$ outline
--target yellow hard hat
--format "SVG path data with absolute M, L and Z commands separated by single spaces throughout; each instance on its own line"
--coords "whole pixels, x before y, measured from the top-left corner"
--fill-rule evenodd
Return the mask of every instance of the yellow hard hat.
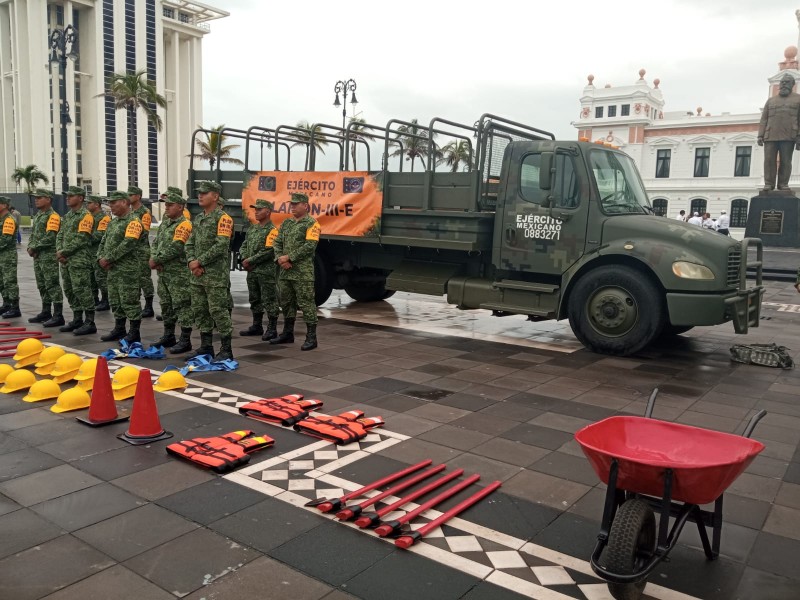
M 88 379 L 79 380 L 75 386 L 90 392 L 93 388 L 94 378 Z M 77 376 L 75 379 L 77 380 Z
M 122 401 L 135 396 L 137 385 L 135 383 L 125 387 L 113 389 L 113 394 L 115 401 Z
M 0 364 L 0 383 L 3 383 L 8 375 L 14 371 L 14 367 L 8 364 Z
M 53 370 L 55 366 L 55 363 L 52 363 L 42 366 L 36 368 L 34 372 L 38 375 L 45 376 L 51 376 Z
M 38 361 L 34 364 L 37 368 L 44 367 L 53 364 L 62 356 L 66 353 L 64 349 L 59 346 L 50 346 L 43 349 L 39 355 Z
M 37 362 L 39 355 L 35 354 L 21 359 L 14 365 L 15 370 L 34 365 Z
M 60 386 L 52 380 L 45 379 L 36 382 L 31 386 L 28 394 L 23 397 L 23 401 L 28 402 L 36 402 L 45 400 L 56 399 L 61 393 Z
M 50 374 L 53 377 L 57 379 L 71 373 L 70 380 L 76 374 L 84 361 L 77 355 L 72 353 L 64 354 L 64 355 L 57 360 L 53 369 Z
M 0 392 L 5 393 L 9 393 L 30 388 L 36 381 L 35 375 L 30 371 L 23 369 L 18 369 L 9 374 L 5 379 L 4 386 L 0 388 Z
M 112 379 L 112 390 L 120 390 L 132 385 L 135 387 L 139 377 L 139 369 L 133 366 L 124 366 L 116 371 Z
M 77 387 L 73 387 L 64 391 L 58 396 L 57 403 L 49 409 L 53 412 L 59 413 L 88 408 L 91 402 L 90 397 L 86 390 Z
M 84 361 L 79 370 L 74 379 L 78 381 L 82 381 L 92 379 L 95 377 L 95 373 L 97 364 L 97 358 L 92 358 Z
M 40 354 L 44 347 L 41 341 L 36 338 L 27 338 L 19 342 L 16 349 L 16 353 L 13 358 L 14 360 L 19 361 L 31 356 Z
M 178 370 L 171 370 L 163 373 L 156 381 L 153 389 L 160 392 L 177 389 L 182 389 L 186 387 L 187 383 L 185 378 Z

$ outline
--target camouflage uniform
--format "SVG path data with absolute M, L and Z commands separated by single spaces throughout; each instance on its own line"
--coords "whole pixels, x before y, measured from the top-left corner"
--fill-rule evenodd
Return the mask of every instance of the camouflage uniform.
M 205 272 L 199 277 L 191 276 L 191 303 L 195 324 L 209 340 L 215 326 L 222 338 L 229 338 L 232 334 L 232 324 L 230 310 L 230 261 L 229 254 L 230 242 L 233 230 L 233 220 L 219 206 L 206 215 L 205 211 L 194 217 L 192 231 L 186 246 L 186 258 L 187 264 L 197 260 Z M 219 191 L 219 184 L 207 185 L 213 182 L 201 182 L 198 186 L 198 191 Z
M 124 322 L 127 317 L 132 323 L 141 321 L 142 308 L 139 301 L 141 276 L 140 238 L 143 234 L 143 225 L 130 211 L 127 215 L 111 220 L 98 250 L 98 258 L 104 258 L 112 263 L 107 279 L 110 300 L 115 318 Z M 114 192 L 110 198 L 114 199 L 114 194 L 124 194 L 124 192 Z
M 100 298 L 99 303 L 95 307 L 97 311 L 103 311 L 108 309 L 107 272 L 98 265 L 97 260 L 97 254 L 101 243 L 111 218 L 102 209 L 93 214 L 94 224 L 90 249 L 93 265 L 93 285 L 92 289 L 94 294 L 100 292 Z
M 285 269 L 279 266 L 278 273 L 278 283 L 285 323 L 284 330 L 278 338 L 272 339 L 270 343 L 283 343 L 293 341 L 293 329 L 298 307 L 303 313 L 303 317 L 308 329 L 308 335 L 302 349 L 311 349 L 316 346 L 316 331 L 317 319 L 314 288 L 314 255 L 321 231 L 319 224 L 314 218 L 307 214 L 300 219 L 288 218 L 282 222 L 274 244 L 274 251 L 276 259 L 286 255 L 291 263 L 291 268 Z M 291 203 L 308 202 L 306 194 L 292 194 Z
M 164 323 L 164 335 L 157 345 L 172 346 L 176 345 L 174 334 L 176 323 L 181 325 L 182 332 L 188 329 L 187 338 L 191 331 L 193 320 L 190 286 L 191 274 L 187 267 L 186 250 L 185 246 L 192 232 L 192 223 L 181 215 L 174 220 L 165 217 L 161 222 L 151 249 L 151 260 L 159 266 L 158 281 L 158 291 Z M 185 200 L 179 196 L 168 194 L 166 202 L 185 204 Z
M 83 325 L 83 315 L 85 311 L 87 323 L 94 320 L 94 302 L 91 289 L 91 273 L 93 269 L 93 260 L 90 249 L 94 219 L 87 209 L 81 205 L 77 210 L 70 209 L 64 217 L 56 239 L 56 252 L 68 260 L 60 265 L 64 294 L 74 314 L 73 320 L 60 329 L 65 332 L 75 331 Z M 69 196 L 78 195 L 82 197 L 86 194 L 82 188 L 70 187 L 65 194 Z
M 31 232 L 28 244 L 28 250 L 34 253 L 33 261 L 36 284 L 42 300 L 43 306 L 42 312 L 29 322 L 42 322 L 46 326 L 64 325 L 62 313 L 63 301 L 62 291 L 59 279 L 59 264 L 56 258 L 56 238 L 61 225 L 61 218 L 51 207 L 44 211 L 40 210 L 33 216 L 31 224 Z M 44 189 L 39 189 L 33 194 L 37 198 L 47 197 L 52 199 L 52 191 Z M 53 303 L 52 319 L 50 316 L 50 303 Z
M 2 285 L 3 305 L 0 311 L 3 318 L 15 318 L 21 316 L 19 309 L 19 291 L 17 279 L 17 258 L 16 241 L 18 229 L 16 221 L 10 213 L 6 212 L 4 216 L 0 217 L 0 284 Z M 10 208 L 11 202 L 8 197 L 0 196 L 0 205 Z
M 273 245 L 278 231 L 270 220 L 263 224 L 252 222 L 246 232 L 245 239 L 240 249 L 240 256 L 243 262 L 247 261 L 251 268 L 247 273 L 246 278 L 251 309 L 253 316 L 253 325 L 250 329 L 241 331 L 239 335 L 259 335 L 263 334 L 262 319 L 265 311 L 269 320 L 268 329 L 275 333 L 269 337 L 262 338 L 268 340 L 276 337 L 275 327 L 279 313 L 279 308 L 277 300 L 275 255 Z M 268 208 L 272 210 L 272 203 L 265 200 L 257 200 L 252 207 L 258 209 Z
M 155 293 L 149 265 L 150 253 L 150 243 L 149 236 L 152 220 L 152 215 L 150 210 L 143 204 L 136 209 L 132 209 L 132 213 L 141 223 L 143 231 L 138 248 L 138 253 L 140 260 L 140 288 L 145 299 L 145 308 L 142 315 L 144 317 L 153 317 L 152 301 Z M 135 186 L 130 186 L 127 193 L 141 195 L 143 190 Z

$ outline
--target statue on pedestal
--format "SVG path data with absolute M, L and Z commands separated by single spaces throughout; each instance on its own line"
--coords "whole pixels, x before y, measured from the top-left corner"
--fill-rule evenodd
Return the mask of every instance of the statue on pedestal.
M 757 144 L 764 147 L 764 175 L 765 183 L 763 191 L 768 192 L 776 189 L 776 175 L 777 177 L 777 190 L 791 192 L 788 184 L 792 167 L 792 156 L 795 149 L 800 150 L 800 94 L 791 92 L 796 82 L 794 77 L 787 73 L 780 81 L 779 94 L 768 99 L 763 109 L 758 133 Z

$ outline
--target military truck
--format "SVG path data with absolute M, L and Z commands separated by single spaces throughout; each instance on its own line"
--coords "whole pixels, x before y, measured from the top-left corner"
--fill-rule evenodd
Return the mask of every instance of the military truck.
M 549 132 L 491 114 L 483 114 L 472 126 L 434 117 L 427 126 L 392 118 L 385 126 L 351 123 L 346 129 L 320 123 L 309 129 L 288 126 L 222 130 L 226 137 L 244 140 L 245 164 L 242 171 L 211 171 L 189 170 L 188 190 L 200 179 L 220 181 L 237 229 L 232 248 L 235 253 L 247 224 L 247 203 L 261 197 L 275 201 L 277 216 L 286 216 L 290 191 L 309 192 L 312 214 L 320 216 L 322 235 L 316 255 L 316 301 L 323 304 L 334 289 L 342 289 L 357 302 L 383 301 L 396 291 L 443 296 L 459 309 L 486 309 L 496 315 L 523 314 L 531 321 L 568 319 L 575 335 L 589 350 L 624 356 L 639 352 L 661 335 L 682 333 L 694 327 L 732 322 L 737 334 L 758 326 L 763 289 L 761 278 L 761 241 L 754 238 L 738 241 L 715 232 L 655 215 L 632 158 L 608 144 L 558 140 Z M 331 196 L 362 192 L 372 186 L 372 206 L 378 209 L 370 227 L 357 231 L 326 226 L 321 217 L 333 211 Z M 315 170 L 319 149 L 338 148 L 338 172 Z M 748 287 L 747 266 L 755 267 L 756 280 Z M 350 202 L 350 211 L 369 205 L 364 199 Z M 365 172 L 354 169 L 357 156 L 366 164 Z M 402 167 L 412 155 L 416 159 L 410 172 Z M 756 261 L 748 265 L 749 248 L 755 248 Z M 380 167 L 373 168 L 373 155 L 380 153 Z M 454 160 L 452 149 L 461 148 L 461 159 Z M 321 181 L 336 174 L 339 184 Z M 425 166 L 422 171 L 412 171 L 415 163 Z M 455 167 L 442 168 L 447 157 Z M 331 195 L 330 185 L 343 187 Z

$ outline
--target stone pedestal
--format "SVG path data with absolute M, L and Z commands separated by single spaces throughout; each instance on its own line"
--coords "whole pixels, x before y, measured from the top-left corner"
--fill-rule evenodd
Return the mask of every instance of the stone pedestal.
M 760 193 L 751 199 L 748 212 L 745 236 L 760 238 L 765 247 L 791 247 L 800 248 L 800 201 L 793 191 L 773 191 Z

